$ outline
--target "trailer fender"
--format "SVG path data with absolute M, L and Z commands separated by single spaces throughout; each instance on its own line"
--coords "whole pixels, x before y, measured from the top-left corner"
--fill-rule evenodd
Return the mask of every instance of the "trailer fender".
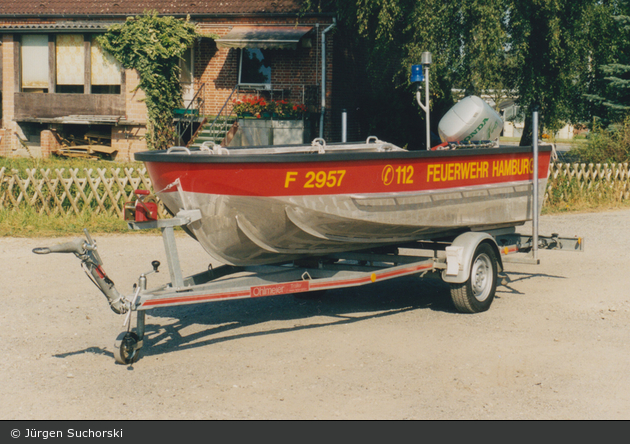
M 474 253 L 478 246 L 483 243 L 489 244 L 493 249 L 497 263 L 497 268 L 499 272 L 503 271 L 503 267 L 500 252 L 495 240 L 490 234 L 482 232 L 467 232 L 460 235 L 454 240 L 450 246 L 446 247 L 446 254 L 447 268 L 442 271 L 442 278 L 445 282 L 459 284 L 466 282 L 469 278 Z

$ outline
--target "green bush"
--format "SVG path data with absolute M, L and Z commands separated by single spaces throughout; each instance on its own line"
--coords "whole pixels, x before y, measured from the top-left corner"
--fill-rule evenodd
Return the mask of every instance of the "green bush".
M 595 128 L 588 139 L 588 143 L 575 146 L 571 149 L 571 154 L 578 158 L 581 163 L 609 163 L 607 164 L 616 163 L 630 162 L 630 117 L 623 122 L 613 126 L 609 127 L 609 129 Z

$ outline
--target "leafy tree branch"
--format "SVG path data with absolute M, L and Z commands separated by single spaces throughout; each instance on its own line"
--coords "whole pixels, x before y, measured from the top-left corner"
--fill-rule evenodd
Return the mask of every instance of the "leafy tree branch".
M 139 76 L 139 88 L 143 90 L 146 97 L 145 101 L 148 113 L 148 129 L 147 146 L 151 149 L 167 149 L 174 141 L 174 128 L 173 124 L 174 110 L 182 106 L 182 93 L 179 62 L 187 49 L 192 46 L 199 35 L 190 21 L 167 16 L 160 16 L 154 11 L 147 11 L 143 16 L 130 17 L 122 24 L 111 25 L 106 34 L 98 38 L 100 44 L 119 61 L 124 69 L 135 69 Z

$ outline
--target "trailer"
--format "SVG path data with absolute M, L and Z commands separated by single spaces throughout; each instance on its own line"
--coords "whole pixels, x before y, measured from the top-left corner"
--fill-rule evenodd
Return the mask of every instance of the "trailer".
M 450 287 L 451 299 L 456 310 L 462 313 L 479 313 L 489 309 L 494 298 L 500 275 L 504 270 L 504 262 L 540 263 L 533 253 L 539 248 L 579 252 L 584 251 L 584 237 L 563 238 L 554 233 L 550 236 L 521 235 L 512 228 L 480 232 L 467 231 L 451 238 L 415 242 L 351 252 L 329 254 L 269 265 L 242 266 L 224 265 L 185 277 L 182 272 L 176 242 L 175 227 L 185 227 L 201 217 L 197 210 L 183 211 L 168 219 L 128 222 L 132 230 L 161 229 L 171 282 L 155 288 L 147 288 L 148 275 L 159 271 L 160 263 L 153 260 L 151 270 L 140 275 L 129 296 L 120 294 L 105 271 L 96 243 L 88 231 L 84 230 L 85 237 L 54 246 L 33 249 L 35 254 L 71 253 L 78 257 L 86 273 L 105 296 L 112 310 L 125 316 L 124 329 L 115 340 L 114 356 L 117 363 L 127 365 L 134 363 L 139 359 L 145 333 L 146 311 L 156 308 L 291 294 L 314 298 L 327 290 L 362 286 L 408 276 L 424 276 L 429 273 L 437 273 Z M 136 313 L 135 327 L 131 316 Z

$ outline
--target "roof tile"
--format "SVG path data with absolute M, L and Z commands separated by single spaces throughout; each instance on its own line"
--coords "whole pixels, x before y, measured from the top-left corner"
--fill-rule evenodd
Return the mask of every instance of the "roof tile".
M 35 0 L 31 1 L 17 0 L 0 0 L 0 16 L 36 16 L 40 17 L 53 16 L 82 16 L 91 15 L 95 16 L 130 15 L 141 14 L 149 10 L 156 10 L 159 14 L 182 15 L 209 15 L 270 14 L 298 14 L 303 0 L 98 0 Z

